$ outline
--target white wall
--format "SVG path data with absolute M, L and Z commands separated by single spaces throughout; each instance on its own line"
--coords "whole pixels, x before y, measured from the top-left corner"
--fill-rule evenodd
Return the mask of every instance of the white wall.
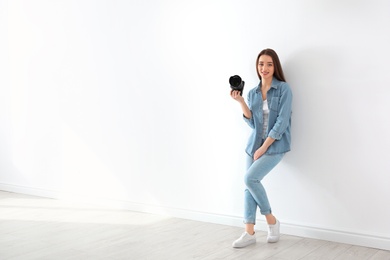
M 0 189 L 59 198 L 77 196 L 81 199 L 100 200 L 126 208 L 241 226 L 243 203 L 244 148 L 250 130 L 242 120 L 239 107 L 229 96 L 228 78 L 235 73 L 241 75 L 246 82 L 245 92 L 256 85 L 255 59 L 261 49 L 271 47 L 277 51 L 294 94 L 292 151 L 265 181 L 274 212 L 284 224 L 283 229 L 285 233 L 390 249 L 389 164 L 390 131 L 389 116 L 390 75 L 388 69 L 390 38 L 390 3 L 384 0 L 366 1 L 248 1 L 205 1 L 152 0 L 140 1 L 94 1 L 90 0 L 44 1 L 13 0 L 0 2 L 0 125 Z M 265 228 L 260 217 L 259 228 Z

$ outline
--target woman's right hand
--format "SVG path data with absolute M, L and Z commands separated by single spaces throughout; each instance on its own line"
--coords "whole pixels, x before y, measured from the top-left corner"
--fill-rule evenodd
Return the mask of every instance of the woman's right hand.
M 230 94 L 233 99 L 237 101 L 238 101 L 241 106 L 243 113 L 244 117 L 247 117 L 245 118 L 250 119 L 252 117 L 252 113 L 246 103 L 244 99 L 240 94 L 240 91 L 236 90 L 232 90 Z
M 230 94 L 233 99 L 241 103 L 244 102 L 244 98 L 240 95 L 240 91 L 236 90 L 232 90 Z

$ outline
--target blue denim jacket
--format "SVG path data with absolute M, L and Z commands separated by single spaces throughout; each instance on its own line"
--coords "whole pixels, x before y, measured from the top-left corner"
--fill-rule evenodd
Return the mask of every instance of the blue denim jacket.
M 268 136 L 275 139 L 274 143 L 270 146 L 266 152 L 266 154 L 278 154 L 290 151 L 291 135 L 290 131 L 291 125 L 292 93 L 288 83 L 278 80 L 274 77 L 272 81 L 271 87 L 267 94 L 267 98 L 269 109 L 269 119 L 267 132 Z M 249 91 L 247 98 L 248 106 L 253 116 L 249 119 L 244 116 L 244 119 L 253 130 L 248 141 L 246 149 L 246 153 L 252 157 L 257 149 L 262 145 L 263 139 L 263 103 L 262 94 L 260 88 L 261 84 L 261 80 L 259 85 Z

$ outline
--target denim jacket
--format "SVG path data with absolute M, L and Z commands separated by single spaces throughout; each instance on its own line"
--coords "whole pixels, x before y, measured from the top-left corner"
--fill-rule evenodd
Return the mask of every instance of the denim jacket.
M 268 149 L 265 154 L 271 155 L 272 154 L 278 154 L 290 151 L 291 135 L 290 131 L 291 125 L 292 93 L 288 83 L 278 80 L 274 77 L 272 81 L 271 87 L 267 94 L 267 98 L 269 109 L 269 114 L 267 136 L 275 139 L 275 140 Z M 262 145 L 263 139 L 263 103 L 262 94 L 260 89 L 261 85 L 261 80 L 259 85 L 249 91 L 247 98 L 248 106 L 253 116 L 249 119 L 244 116 L 244 119 L 253 130 L 248 141 L 246 149 L 246 153 L 252 157 L 257 149 Z

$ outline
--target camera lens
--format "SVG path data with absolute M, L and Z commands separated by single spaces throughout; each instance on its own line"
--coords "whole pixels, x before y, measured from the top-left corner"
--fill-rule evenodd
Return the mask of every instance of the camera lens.
M 243 81 L 242 80 L 240 76 L 236 75 L 229 77 L 229 83 L 232 90 L 236 90 L 240 91 L 240 95 L 242 95 L 243 90 L 245 82 Z

